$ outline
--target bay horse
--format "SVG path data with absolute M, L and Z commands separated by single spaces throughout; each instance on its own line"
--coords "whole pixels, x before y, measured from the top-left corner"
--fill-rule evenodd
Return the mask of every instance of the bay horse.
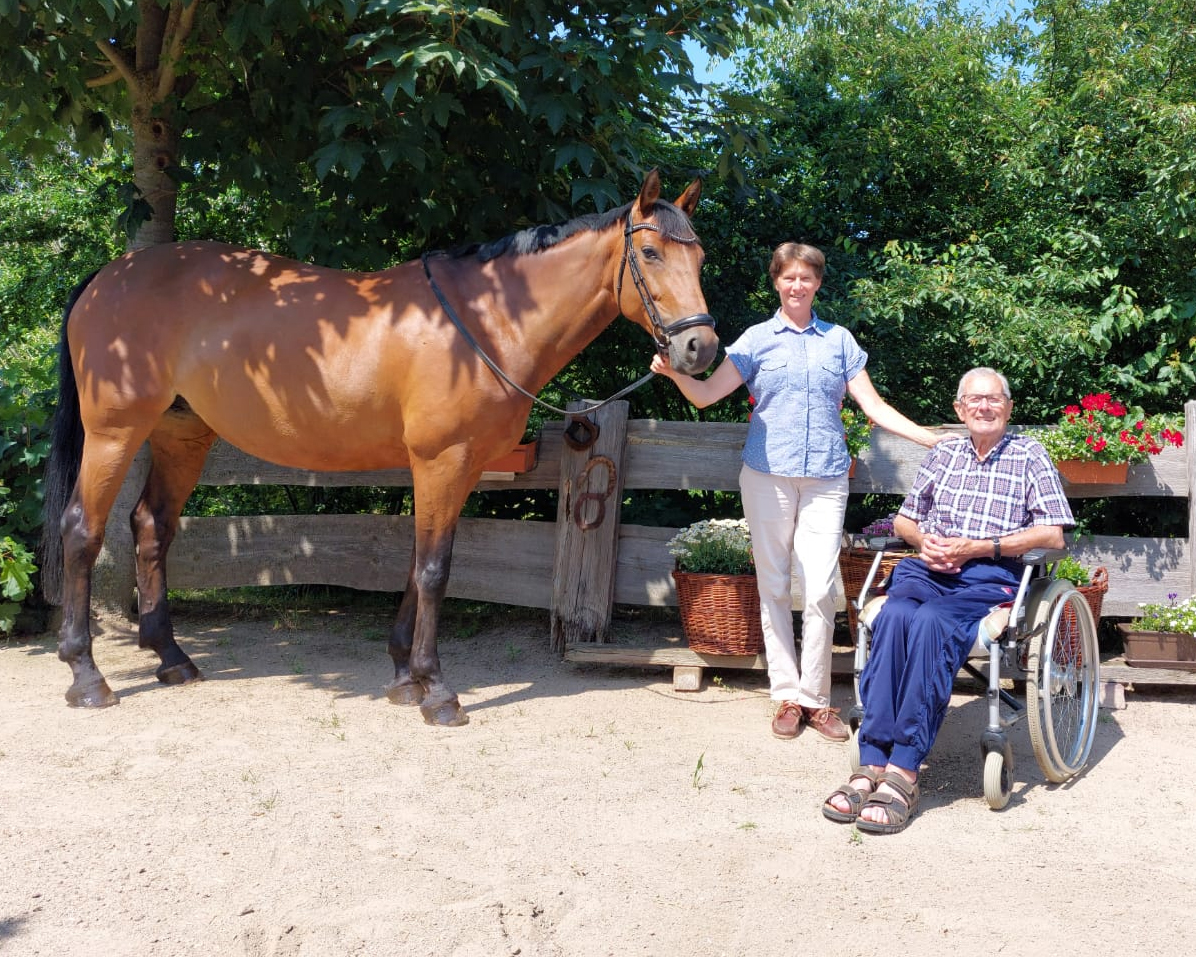
M 436 636 L 459 513 L 487 462 L 520 440 L 535 394 L 621 312 L 649 332 L 676 369 L 698 374 L 710 365 L 719 345 L 698 279 L 704 254 L 690 221 L 702 188 L 696 179 L 673 204 L 661 199 L 659 175 L 651 171 L 634 201 L 617 209 L 512 234 L 504 239 L 370 273 L 328 269 L 211 241 L 163 244 L 127 254 L 104 267 L 76 288 L 66 309 L 60 353 L 60 392 L 47 467 L 43 569 L 47 594 L 61 597 L 63 612 L 58 654 L 74 674 L 65 698 L 71 706 L 104 707 L 118 702 L 94 660 L 90 627 L 91 577 L 110 511 L 136 452 L 148 441 L 152 466 L 130 518 L 135 546 L 139 644 L 160 656 L 157 678 L 165 684 L 187 683 L 203 677 L 175 640 L 167 601 L 166 558 L 182 510 L 217 436 L 259 458 L 294 468 L 331 472 L 411 468 L 415 500 L 413 558 L 389 642 L 395 677 L 385 689 L 392 703 L 419 705 L 427 723 L 454 726 L 469 720 L 441 671 Z

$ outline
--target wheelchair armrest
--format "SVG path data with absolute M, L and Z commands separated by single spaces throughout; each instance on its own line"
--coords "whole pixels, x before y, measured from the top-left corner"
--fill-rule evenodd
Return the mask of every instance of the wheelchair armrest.
M 870 537 L 863 540 L 866 548 L 872 551 L 902 551 L 907 550 L 911 547 L 904 539 L 897 537 Z
M 1056 562 L 1066 557 L 1069 553 L 1067 548 L 1054 549 L 1050 548 L 1036 548 L 1028 551 L 1021 556 L 1021 561 L 1027 565 L 1039 565 Z

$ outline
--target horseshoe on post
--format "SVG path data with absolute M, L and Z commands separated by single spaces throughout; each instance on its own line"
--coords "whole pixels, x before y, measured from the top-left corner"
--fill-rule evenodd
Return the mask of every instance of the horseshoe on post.
M 615 490 L 616 480 L 616 470 L 613 461 L 607 456 L 600 455 L 590 458 L 576 479 L 576 487 L 586 486 L 587 490 L 575 496 L 573 511 L 573 519 L 578 528 L 586 532 L 601 525 L 605 517 L 605 502 Z M 593 491 L 588 488 L 589 474 L 597 463 L 607 468 L 608 480 L 606 489 L 601 492 Z M 591 520 L 582 516 L 584 503 L 591 500 L 597 502 L 597 516 Z
M 578 451 L 583 451 L 589 448 L 597 441 L 600 431 L 598 424 L 584 416 L 572 416 L 564 431 L 564 441 L 571 448 Z

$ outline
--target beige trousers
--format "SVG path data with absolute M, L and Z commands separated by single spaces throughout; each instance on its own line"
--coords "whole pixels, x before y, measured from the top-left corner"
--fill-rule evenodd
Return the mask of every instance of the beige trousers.
M 848 490 L 848 476 L 827 479 L 787 477 L 761 473 L 744 465 L 740 474 L 743 508 L 750 530 L 761 604 L 761 615 L 770 683 L 770 697 L 775 701 L 796 701 L 805 707 L 822 708 L 830 704 L 832 638 L 834 627 L 836 576 Z M 803 598 L 801 655 L 799 663 L 795 645 L 790 579 L 795 577 Z

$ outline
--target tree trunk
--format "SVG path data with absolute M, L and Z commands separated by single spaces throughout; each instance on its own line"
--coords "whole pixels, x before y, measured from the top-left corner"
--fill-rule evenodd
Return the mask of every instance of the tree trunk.
M 177 185 L 165 171 L 178 164 L 178 134 L 164 112 L 161 104 L 140 102 L 134 107 L 132 125 L 134 142 L 133 155 L 134 182 L 143 201 L 149 204 L 152 217 L 140 223 L 135 234 L 128 242 L 128 249 L 133 250 L 173 240 L 177 205 Z M 157 106 L 159 115 L 153 115 Z
M 131 80 L 134 184 L 138 191 L 138 199 L 149 205 L 150 219 L 141 221 L 127 246 L 131 250 L 174 240 L 177 203 L 177 184 L 166 172 L 178 164 L 179 133 L 174 124 L 173 98 L 177 81 L 175 61 L 191 28 L 198 0 L 186 5 L 176 0 L 164 8 L 155 0 L 139 0 L 139 17 L 133 73 Z

